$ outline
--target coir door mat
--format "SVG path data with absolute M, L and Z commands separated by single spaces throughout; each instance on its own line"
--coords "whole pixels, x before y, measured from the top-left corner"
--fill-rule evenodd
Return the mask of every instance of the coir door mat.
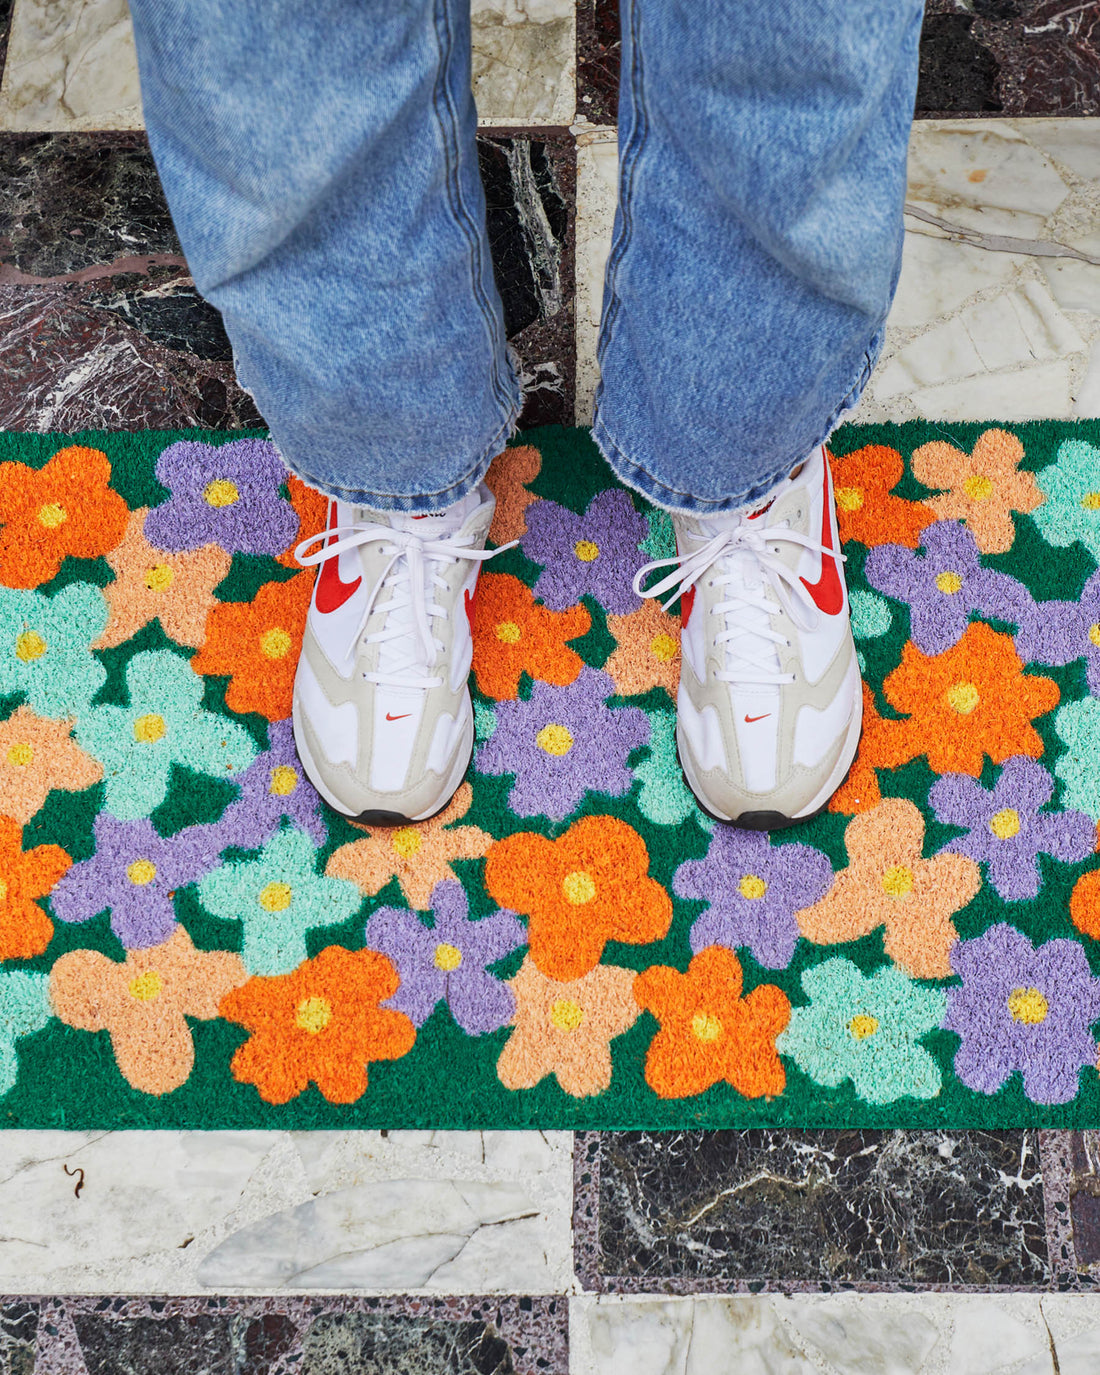
M 855 629 L 867 686 L 865 739 L 855 769 L 825 815 L 773 838 L 710 823 L 684 787 L 673 748 L 679 621 L 630 590 L 636 568 L 673 550 L 669 519 L 615 483 L 584 430 L 529 431 L 494 464 L 495 542 L 521 540 L 483 572 L 475 607 L 477 751 L 467 783 L 437 820 L 395 830 L 357 828 L 324 807 L 301 775 L 288 722 L 294 664 L 314 574 L 298 570 L 286 551 L 323 522 L 322 502 L 286 476 L 265 436 L 198 432 L 0 437 L 0 1123 L 13 1127 L 404 1127 L 975 1126 L 1100 1124 L 1100 855 L 1100 423 L 847 426 L 830 443 Z

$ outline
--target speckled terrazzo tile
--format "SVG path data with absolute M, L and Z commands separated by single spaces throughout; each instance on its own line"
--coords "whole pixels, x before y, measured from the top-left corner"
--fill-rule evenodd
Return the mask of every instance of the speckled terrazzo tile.
M 335 1299 L 298 1301 L 228 1298 L 202 1299 L 118 1298 L 43 1299 L 37 1341 L 37 1364 L 11 1368 L 11 1375 L 229 1375 L 363 1375 L 415 1375 L 444 1370 L 454 1375 L 566 1375 L 568 1368 L 568 1307 L 565 1298 Z M 0 1336 L 0 1371 L 8 1373 Z
M 594 125 L 616 124 L 621 44 L 619 20 L 619 0 L 578 0 L 576 19 L 577 63 L 577 115 Z
M 583 1287 L 606 1292 L 796 1291 L 847 1288 L 950 1288 L 954 1290 L 1069 1287 L 1049 1259 L 1037 1133 L 1030 1131 L 985 1132 L 755 1131 L 579 1135 L 575 1150 L 575 1266 Z

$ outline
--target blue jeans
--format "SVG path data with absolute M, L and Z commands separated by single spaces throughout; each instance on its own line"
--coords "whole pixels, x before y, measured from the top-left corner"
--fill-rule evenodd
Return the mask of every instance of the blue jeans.
M 471 93 L 469 0 L 131 0 L 149 139 L 197 289 L 222 312 L 242 385 L 251 391 L 288 466 L 322 492 L 377 509 L 437 511 L 471 491 L 514 429 L 523 399 L 490 262 Z M 876 360 L 900 267 L 906 149 L 915 93 L 922 0 L 622 0 L 619 199 L 604 292 L 593 437 L 620 478 L 663 506 L 703 513 L 742 506 L 767 491 L 829 434 L 841 412 L 856 402 Z

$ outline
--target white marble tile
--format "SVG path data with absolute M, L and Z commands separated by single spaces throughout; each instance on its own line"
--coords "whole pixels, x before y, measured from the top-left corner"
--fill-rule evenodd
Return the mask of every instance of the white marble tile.
M 599 373 L 596 357 L 602 305 L 604 273 L 611 245 L 617 196 L 618 159 L 616 130 L 612 127 L 592 125 L 582 121 L 572 126 L 576 139 L 577 173 L 577 197 L 575 227 L 576 295 L 575 317 L 576 363 L 576 395 L 575 416 L 577 425 L 591 425 L 593 416 L 593 404 Z
M 168 1132 L 0 1132 L 0 1292 L 409 1292 L 564 1292 L 571 1286 L 571 1138 L 568 1133 Z
M 7 59 L 0 88 L 0 130 L 77 130 L 142 128 L 142 118 L 136 57 L 126 0 L 15 0 Z M 575 0 L 473 0 L 471 17 L 472 83 L 481 122 L 487 125 L 567 125 L 575 113 Z
M 683 1299 L 577 1297 L 571 1303 L 571 1375 L 709 1375 L 730 1370 L 742 1375 L 973 1375 L 1093 1375 L 1100 1367 L 1100 1296 L 1062 1296 L 1009 1293 L 1001 1295 L 906 1294 L 851 1294 L 786 1298 L 775 1296 Z

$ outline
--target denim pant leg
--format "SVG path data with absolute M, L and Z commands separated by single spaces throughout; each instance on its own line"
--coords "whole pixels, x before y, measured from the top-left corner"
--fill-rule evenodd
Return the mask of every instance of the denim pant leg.
M 666 507 L 703 513 L 744 506 L 765 493 L 829 434 L 842 412 L 857 401 L 877 358 L 900 268 L 907 147 L 917 79 L 922 0 L 794 0 L 759 7 L 742 0 L 622 0 L 619 201 L 605 283 L 593 437 L 622 480 Z
M 251 391 L 287 464 L 308 482 L 333 496 L 377 509 L 439 510 L 471 490 L 514 429 L 521 399 L 492 271 L 476 146 L 476 114 L 471 92 L 469 0 L 312 0 L 131 0 L 147 131 L 175 224 L 199 291 L 221 311 L 243 385 Z

